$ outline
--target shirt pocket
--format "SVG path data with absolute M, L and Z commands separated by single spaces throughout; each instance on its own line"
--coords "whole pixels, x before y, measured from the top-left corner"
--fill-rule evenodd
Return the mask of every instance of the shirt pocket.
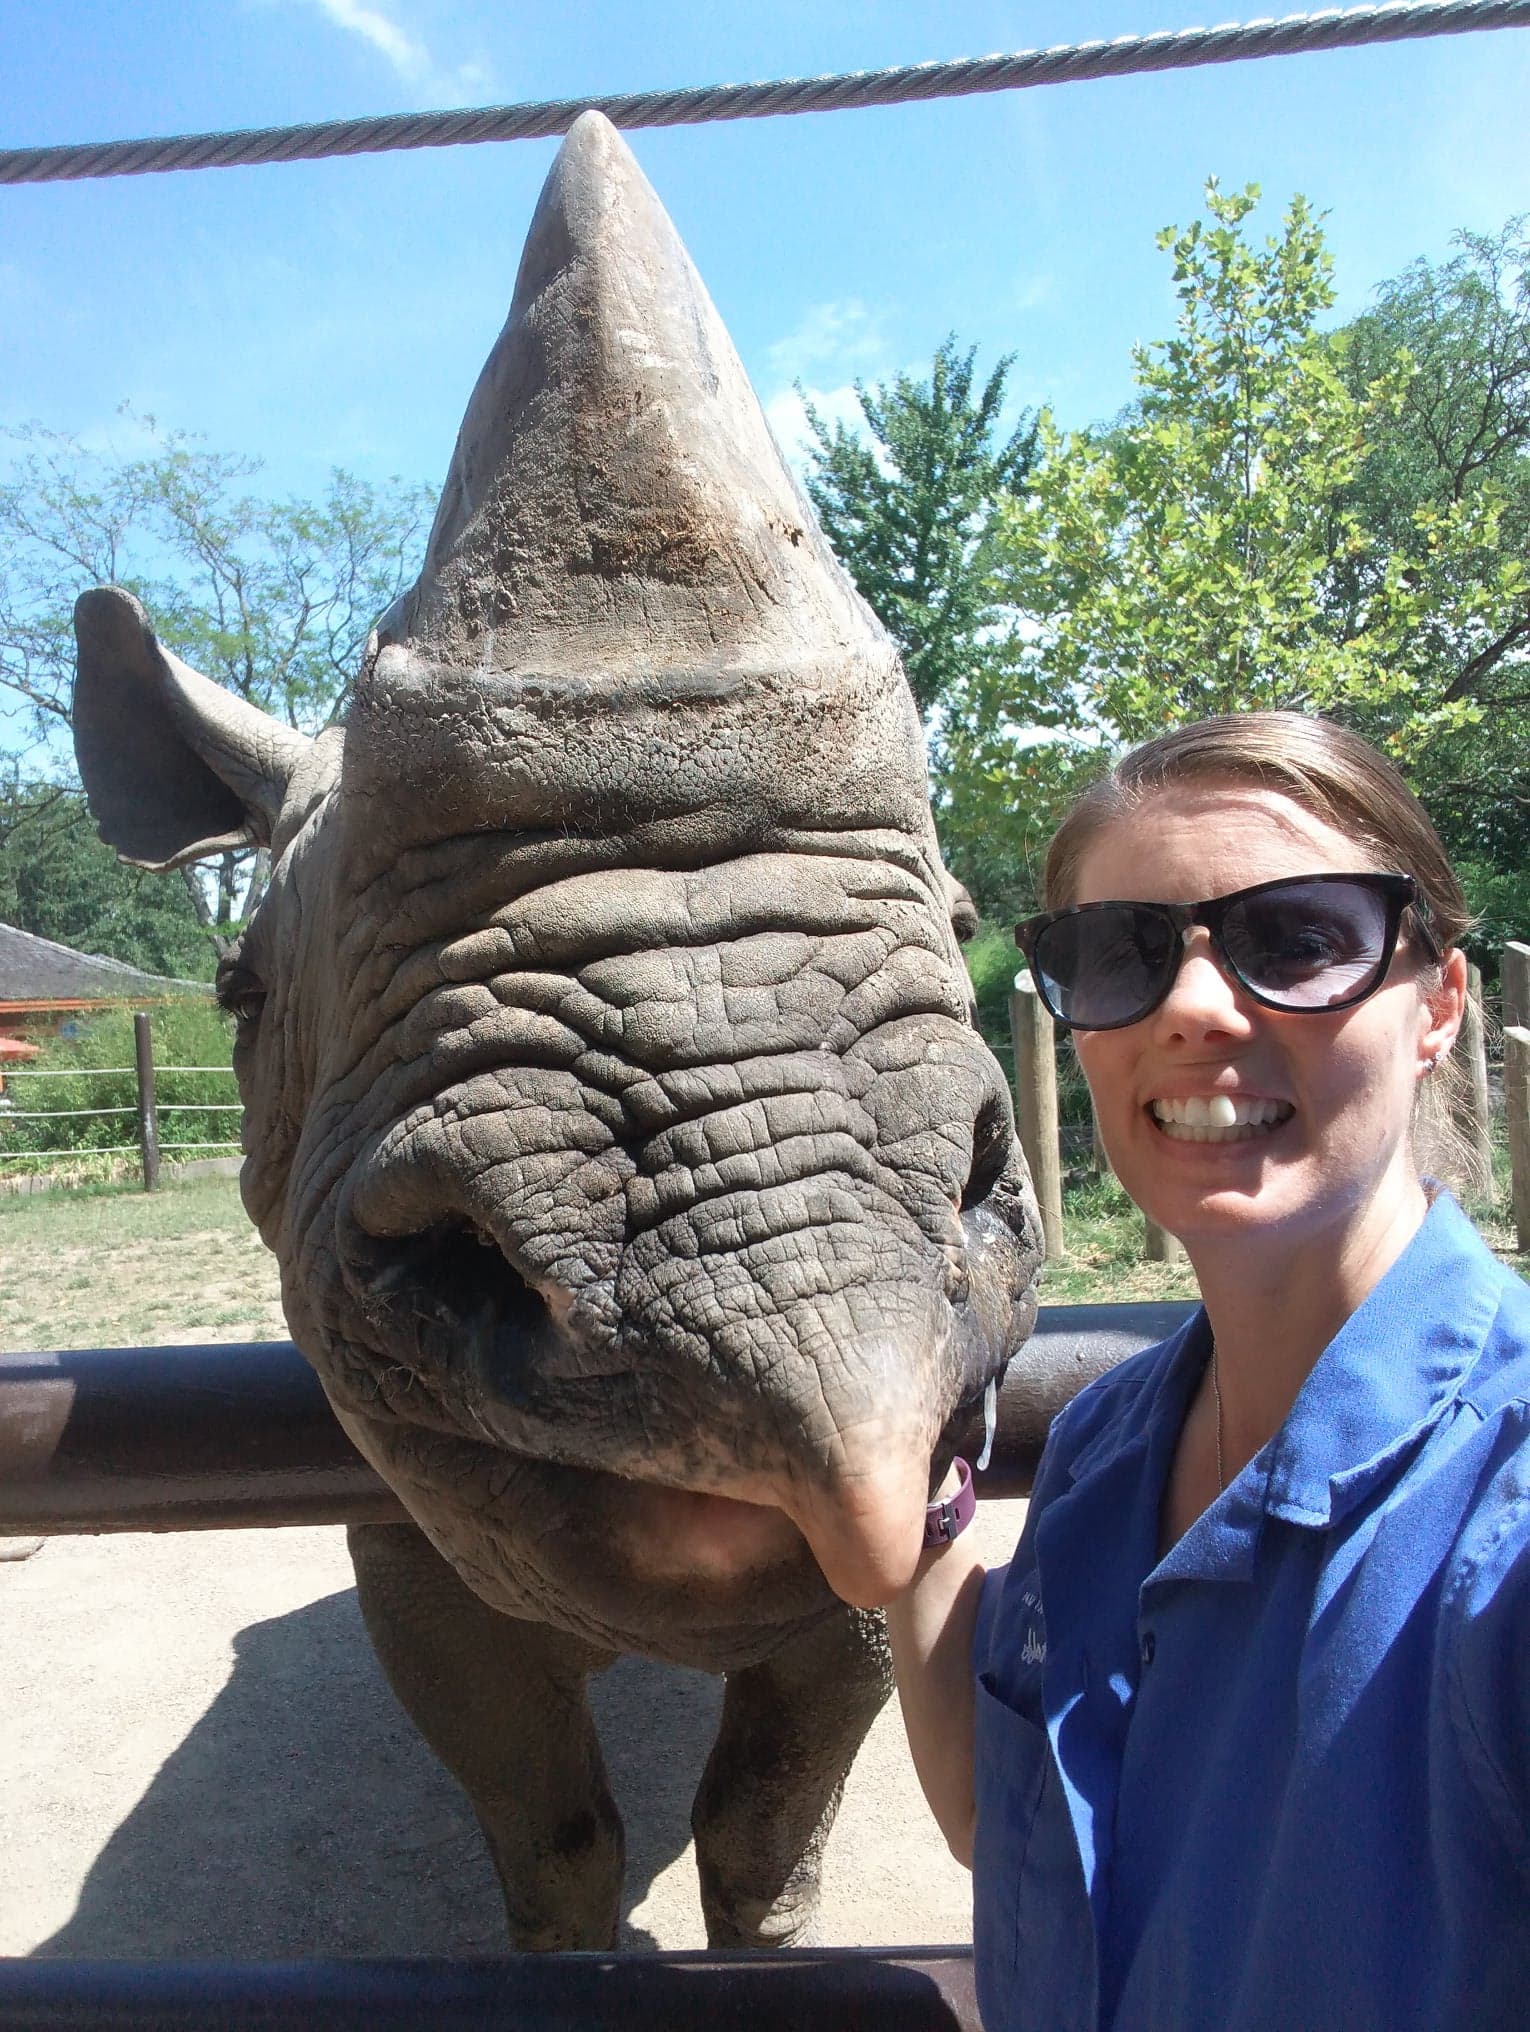
M 979 1673 L 976 1688 L 974 1778 L 976 1813 L 973 1860 L 975 1958 L 979 2000 L 984 2026 L 995 2032 L 1019 2021 L 1011 2016 L 1019 1992 L 1020 1890 L 1026 1859 L 1050 1763 L 1050 1747 L 1044 1726 L 1018 1712 L 994 1691 L 990 1673 Z

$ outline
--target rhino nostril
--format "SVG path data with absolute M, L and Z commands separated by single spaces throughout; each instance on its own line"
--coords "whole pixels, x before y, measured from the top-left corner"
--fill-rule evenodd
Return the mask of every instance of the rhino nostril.
M 541 1298 L 506 1259 L 493 1235 L 470 1218 L 453 1214 L 410 1236 L 356 1238 L 349 1264 L 355 1283 L 392 1312 L 401 1311 L 460 1330 L 492 1320 L 497 1330 L 526 1331 L 545 1329 L 546 1309 Z
M 1013 1120 L 1006 1092 L 992 1090 L 978 1110 L 974 1123 L 971 1165 L 960 1203 L 960 1211 L 968 1211 L 988 1198 L 1002 1175 L 1009 1160 L 1013 1136 Z

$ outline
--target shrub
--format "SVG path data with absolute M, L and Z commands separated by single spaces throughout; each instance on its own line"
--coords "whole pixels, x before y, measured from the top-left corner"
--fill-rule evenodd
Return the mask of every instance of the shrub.
M 123 1145 L 136 1145 L 137 1094 L 133 1011 L 116 1007 L 71 1023 L 68 1034 L 44 1041 L 42 1055 L 25 1070 L 50 1077 L 11 1076 L 5 1081 L 4 1107 L 0 1107 L 0 1173 L 48 1169 L 58 1162 L 39 1153 L 64 1151 L 81 1160 L 103 1153 L 90 1170 L 121 1168 L 123 1161 L 103 1155 Z M 173 1158 L 176 1144 L 209 1143 L 233 1152 L 238 1150 L 238 1116 L 203 1110 L 238 1101 L 231 1073 L 232 1025 L 208 997 L 188 996 L 150 1008 L 161 1147 Z M 16 1114 L 44 1114 L 44 1120 L 16 1120 Z M 127 1109 L 129 1113 L 97 1114 L 97 1109 Z

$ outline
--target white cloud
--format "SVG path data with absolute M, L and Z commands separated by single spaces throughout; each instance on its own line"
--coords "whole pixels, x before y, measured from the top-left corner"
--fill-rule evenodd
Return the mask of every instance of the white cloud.
M 863 425 L 863 417 L 854 387 L 850 382 L 826 390 L 804 384 L 802 394 L 795 385 L 785 388 L 764 404 L 766 419 L 792 471 L 801 479 L 807 468 L 807 448 L 812 441 L 806 417 L 803 393 L 817 414 L 831 427 L 838 421 L 853 429 Z
M 376 8 L 361 4 L 361 0 L 316 0 L 316 4 L 336 25 L 358 35 L 383 56 L 402 77 L 413 82 L 430 67 L 430 58 L 426 49 Z
M 773 379 L 786 384 L 828 371 L 840 375 L 864 375 L 874 372 L 885 359 L 887 348 L 873 313 L 857 298 L 812 305 L 794 331 L 769 346 L 767 360 Z
M 400 80 L 418 94 L 442 105 L 482 101 L 490 91 L 492 80 L 487 65 L 472 59 L 451 66 L 439 63 L 423 40 L 400 23 L 398 0 L 386 8 L 364 0 L 309 0 L 334 26 L 359 38 L 384 60 Z
M 850 298 L 811 305 L 793 330 L 767 347 L 761 389 L 766 418 L 792 469 L 801 477 L 806 466 L 806 445 L 811 441 L 803 398 L 831 426 L 839 421 L 854 429 L 863 422 L 854 384 L 858 379 L 873 383 L 891 372 L 891 353 L 875 315 L 861 300 Z

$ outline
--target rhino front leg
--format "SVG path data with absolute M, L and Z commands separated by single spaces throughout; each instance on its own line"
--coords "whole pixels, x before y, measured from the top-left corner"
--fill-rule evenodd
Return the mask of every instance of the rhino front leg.
M 893 1685 L 883 1617 L 848 1609 L 830 1616 L 767 1661 L 728 1675 L 721 1726 L 693 1805 L 692 1822 L 709 1944 L 718 1949 L 793 1945 L 807 1936 L 816 1918 L 823 1853 L 852 1761 Z
M 391 1685 L 423 1736 L 467 1794 L 488 1842 L 504 1895 L 512 1944 L 519 1950 L 608 1950 L 616 1944 L 625 1842 L 586 1697 L 587 1675 L 610 1664 L 613 1655 L 553 1629 L 501 1615 L 482 1603 L 412 1524 L 370 1524 L 350 1527 L 348 1538 L 364 1621 Z

